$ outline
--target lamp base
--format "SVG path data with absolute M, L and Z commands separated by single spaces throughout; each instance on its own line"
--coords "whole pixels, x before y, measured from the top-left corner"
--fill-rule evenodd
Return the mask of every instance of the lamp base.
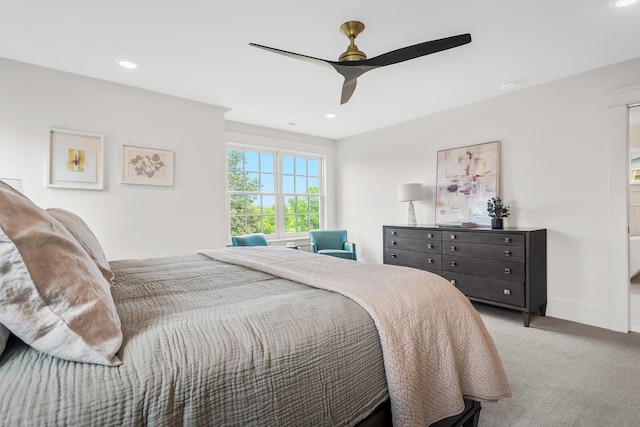
M 417 224 L 414 206 L 412 201 L 409 201 L 407 224 L 409 226 L 416 226 Z

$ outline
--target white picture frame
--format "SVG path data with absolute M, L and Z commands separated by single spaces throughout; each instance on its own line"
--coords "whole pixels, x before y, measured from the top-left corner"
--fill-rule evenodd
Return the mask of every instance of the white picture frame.
M 59 188 L 103 190 L 104 160 L 104 135 L 56 128 L 55 128 L 48 128 L 47 133 L 47 148 L 46 152 L 47 178 L 46 186 L 50 188 Z
M 147 147 L 132 145 L 123 145 L 121 152 L 121 183 L 126 184 L 151 185 L 160 186 L 174 186 L 174 152 L 168 149 Z

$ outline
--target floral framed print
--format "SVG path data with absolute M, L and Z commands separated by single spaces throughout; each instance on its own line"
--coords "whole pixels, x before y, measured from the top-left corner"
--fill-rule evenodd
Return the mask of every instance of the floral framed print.
M 172 150 L 137 146 L 122 145 L 122 173 L 121 182 L 128 184 L 137 184 L 163 186 L 173 186 L 174 182 L 174 155 Z
M 436 213 L 436 224 L 471 223 L 479 226 L 488 225 L 492 222 L 487 211 L 487 201 L 493 197 L 499 197 L 500 143 L 497 141 L 486 143 L 438 151 L 437 156 Z
M 49 128 L 47 138 L 47 187 L 56 188 L 65 188 L 103 190 L 104 152 L 104 139 L 103 135 L 60 129 Z

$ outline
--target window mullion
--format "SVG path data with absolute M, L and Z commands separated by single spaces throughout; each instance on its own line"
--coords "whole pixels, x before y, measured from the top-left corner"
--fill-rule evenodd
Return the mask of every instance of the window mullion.
M 285 228 L 284 211 L 284 199 L 282 181 L 282 169 L 281 165 L 282 157 L 280 152 L 276 152 L 274 159 L 275 163 L 274 167 L 275 173 L 275 177 L 276 205 L 277 234 L 277 237 L 281 239 L 285 237 L 286 232 Z

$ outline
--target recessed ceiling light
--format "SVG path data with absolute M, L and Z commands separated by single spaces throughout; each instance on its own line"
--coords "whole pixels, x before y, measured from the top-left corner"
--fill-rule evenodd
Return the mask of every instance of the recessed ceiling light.
M 617 0 L 614 5 L 619 8 L 622 7 L 628 6 L 640 0 Z
M 517 85 L 518 84 L 514 81 L 506 81 L 502 83 L 501 84 L 501 89 L 505 90 L 509 90 L 514 89 Z
M 338 115 L 335 113 L 329 112 L 331 113 L 328 113 L 324 114 L 325 117 L 329 119 L 332 119 L 336 117 Z
M 128 69 L 136 69 L 140 66 L 139 65 L 138 63 L 132 60 L 120 58 L 119 58 L 115 61 L 122 67 Z

